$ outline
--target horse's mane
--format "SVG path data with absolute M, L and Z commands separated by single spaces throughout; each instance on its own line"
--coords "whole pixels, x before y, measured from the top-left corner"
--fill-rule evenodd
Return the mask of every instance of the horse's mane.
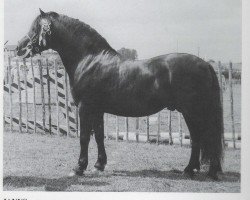
M 94 29 L 89 25 L 83 22 L 78 19 L 72 18 L 65 15 L 60 14 L 53 12 L 48 12 L 50 13 L 46 13 L 53 19 L 59 20 L 58 21 L 58 22 L 63 24 L 66 28 L 69 34 L 75 37 L 81 37 L 86 36 L 90 38 L 93 38 L 94 41 L 99 43 L 101 47 L 102 47 L 107 50 L 111 53 L 116 55 L 118 54 L 108 43 L 105 38 L 104 38 Z
M 52 12 L 49 14 L 54 16 L 52 17 L 57 17 L 58 21 L 63 23 L 67 28 L 68 31 L 73 33 L 77 31 L 76 30 L 85 34 L 88 33 L 89 33 L 99 36 L 97 37 L 102 37 L 96 30 L 92 28 L 87 24 L 83 22 L 78 19 L 72 18 L 65 15 L 58 14 L 53 12 Z M 56 14 L 58 15 L 55 15 Z
M 91 69 L 96 65 L 100 65 L 105 68 L 105 67 L 110 66 L 117 66 L 121 61 L 119 57 L 117 56 L 112 55 L 108 52 L 103 51 L 97 55 L 89 55 L 82 60 L 79 64 L 76 70 L 74 80 L 77 84 L 79 82 L 84 74 L 85 73 Z

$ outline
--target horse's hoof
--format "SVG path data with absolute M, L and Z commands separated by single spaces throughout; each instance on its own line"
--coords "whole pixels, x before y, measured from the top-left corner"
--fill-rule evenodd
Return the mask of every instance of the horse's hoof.
M 95 169 L 94 171 L 96 171 L 103 172 L 105 168 L 105 166 L 103 167 L 98 168 L 100 167 L 95 167 L 94 165 Z
M 184 170 L 183 175 L 184 175 L 192 179 L 194 178 L 195 173 L 194 172 L 194 168 L 193 168 L 188 165 Z
M 77 166 L 77 167 L 73 169 L 73 170 L 70 174 L 70 175 L 75 176 L 75 175 L 80 176 L 82 176 L 84 174 L 84 170 Z
M 194 173 L 189 172 L 185 172 L 184 170 L 183 175 L 183 176 L 189 179 L 194 179 Z
M 186 168 L 185 169 L 183 173 L 184 176 L 188 178 L 193 179 L 195 174 L 193 170 L 194 169 L 189 169 L 188 167 Z
M 102 170 L 102 171 L 96 168 L 95 167 L 92 171 L 93 174 L 96 175 L 100 175 L 104 174 L 104 170 Z
M 215 181 L 219 181 L 220 180 L 217 174 L 218 173 L 208 172 L 207 176 L 213 180 Z
M 98 161 L 94 166 L 96 170 L 101 171 L 101 172 L 104 171 L 106 165 L 104 163 L 104 165 L 99 163 Z
M 85 175 L 84 174 L 83 172 L 77 172 L 73 170 L 74 171 L 71 171 L 68 175 L 68 177 L 81 176 Z

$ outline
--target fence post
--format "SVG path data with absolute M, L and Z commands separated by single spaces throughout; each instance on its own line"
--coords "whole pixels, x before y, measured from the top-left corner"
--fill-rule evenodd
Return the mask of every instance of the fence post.
M 12 104 L 13 106 L 12 95 L 12 83 L 11 68 L 11 59 L 9 55 L 8 57 L 8 69 L 7 73 L 8 71 L 9 81 L 9 88 L 10 102 L 9 101 L 10 105 L 10 129 L 12 133 L 13 130 L 13 109 Z
M 117 115 L 116 116 L 116 141 L 120 140 L 119 139 L 119 119 Z
M 9 83 L 8 78 L 8 66 L 9 65 L 5 66 L 5 63 L 3 67 L 4 67 L 4 76 L 3 85 L 5 88 L 5 82 L 6 84 Z M 3 119 L 3 127 L 5 127 L 6 123 L 5 116 L 6 110 L 3 106 L 3 111 L 2 115 Z M 3 104 L 4 106 L 5 99 L 3 95 Z M 4 61 L 5 59 L 5 54 L 4 56 Z
M 223 104 L 224 106 L 223 99 L 223 89 L 222 76 L 221 63 L 219 60 L 218 65 L 218 75 L 219 79 L 220 91 L 220 97 L 221 101 L 222 113 L 224 113 L 224 111 Z M 222 137 L 223 143 L 224 147 L 225 146 L 224 131 L 224 117 L 222 117 L 223 131 Z
M 17 71 L 18 84 L 19 98 L 19 130 L 21 134 L 22 132 L 22 109 L 21 94 L 21 89 L 20 78 L 20 74 L 19 63 L 17 59 L 16 63 Z
M 125 117 L 125 121 L 126 135 L 126 140 L 128 143 L 129 139 L 128 140 L 129 135 L 128 137 L 129 130 L 128 117 Z
M 157 144 L 159 144 L 160 136 L 160 130 L 161 126 L 160 122 L 160 118 L 161 116 L 159 111 L 158 113 L 157 122 L 158 120 L 157 127 Z
M 172 123 L 171 125 L 172 120 L 171 122 L 172 118 L 171 120 L 172 116 L 171 118 L 172 113 L 173 112 L 169 111 L 168 120 L 169 135 L 169 144 L 172 145 L 173 144 L 172 133 Z
M 80 122 L 79 109 L 78 110 L 78 133 L 79 135 L 78 136 L 80 137 L 80 132 L 79 134 L 80 126 Z
M 43 130 L 45 134 L 45 101 L 44 92 L 43 77 L 43 70 L 41 60 L 38 60 L 39 70 L 40 74 L 40 78 L 41 92 L 42 109 L 42 118 Z
M 33 61 L 31 57 L 31 68 L 32 72 L 33 86 L 33 106 L 34 120 L 34 133 L 36 133 L 36 94 L 35 83 L 35 79 L 34 70 Z
M 27 70 L 26 61 L 24 57 L 23 61 L 24 69 L 24 75 L 23 73 L 24 77 L 25 93 L 25 99 L 26 115 L 26 132 L 28 132 L 28 97 L 27 82 Z
M 67 132 L 67 137 L 69 136 L 70 132 L 69 117 L 68 101 L 68 79 L 66 71 L 64 71 L 65 83 L 65 102 L 66 116 Z
M 233 147 L 236 148 L 235 139 L 235 133 L 234 118 L 234 111 L 233 106 L 234 108 L 233 102 L 234 104 L 233 99 L 233 95 L 232 80 L 232 62 L 230 62 L 229 65 L 229 88 L 230 98 L 230 102 L 231 118 L 232 131 L 233 141 Z
M 8 63 L 6 67 L 5 63 L 4 61 L 4 65 L 3 68 L 4 66 L 4 76 L 3 85 L 5 89 L 5 84 L 8 84 L 9 82 L 8 78 L 9 80 L 8 67 L 9 69 L 8 65 Z M 3 115 L 2 113 L 3 121 L 3 127 L 5 127 L 6 123 L 5 117 L 6 115 L 6 110 L 3 106 Z M 3 104 L 4 106 L 5 99 L 4 97 L 3 100 Z M 5 62 L 5 59 L 6 55 L 4 55 L 4 60 Z M 2 96 L 5 97 L 5 95 Z
M 221 63 L 219 60 L 218 65 L 218 76 L 220 88 L 220 92 L 221 98 L 223 98 L 222 93 L 223 95 L 223 89 L 222 76 Z
M 79 135 L 78 122 L 79 124 L 78 117 L 78 107 L 79 106 L 75 105 L 75 112 L 76 126 L 76 134 L 77 138 Z
M 182 126 L 182 115 L 179 111 L 178 113 L 179 125 L 179 132 L 180 144 L 182 148 L 183 143 L 183 139 Z
M 147 116 L 146 119 L 146 141 L 149 142 L 149 116 Z
M 48 104 L 49 120 L 49 134 L 52 134 L 51 129 L 51 119 L 52 121 L 51 116 L 51 99 L 50 84 L 50 80 L 49 67 L 48 58 L 46 58 L 46 63 L 47 79 L 47 84 L 48 100 Z
M 58 70 L 56 60 L 55 58 L 54 62 L 54 66 L 55 78 L 55 95 L 56 99 L 57 115 L 57 134 L 58 136 L 60 131 L 59 116 L 59 106 L 58 91 L 58 79 L 57 72 Z
M 136 133 L 135 131 L 136 138 L 136 142 L 139 142 L 139 117 L 137 117 L 136 120 Z

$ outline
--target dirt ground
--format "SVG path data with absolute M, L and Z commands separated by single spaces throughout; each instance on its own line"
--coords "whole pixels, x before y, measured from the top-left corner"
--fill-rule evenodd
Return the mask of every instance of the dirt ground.
M 4 172 L 3 187 L 5 191 L 104 191 L 117 191 L 124 192 L 128 191 L 151 192 L 240 192 L 240 150 L 228 149 L 225 152 L 224 173 L 220 175 L 220 181 L 216 182 L 206 177 L 203 170 L 192 180 L 184 176 L 182 172 L 188 162 L 190 154 L 190 148 L 186 147 L 150 144 L 146 143 L 134 143 L 118 142 L 110 140 L 105 141 L 108 159 L 108 164 L 105 171 L 101 174 L 93 172 L 97 154 L 96 143 L 92 137 L 89 148 L 89 166 L 84 176 L 80 177 L 69 177 L 67 176 L 77 162 L 80 149 L 79 138 L 70 138 L 64 137 L 34 134 L 12 132 L 5 132 L 4 137 L 3 174 Z

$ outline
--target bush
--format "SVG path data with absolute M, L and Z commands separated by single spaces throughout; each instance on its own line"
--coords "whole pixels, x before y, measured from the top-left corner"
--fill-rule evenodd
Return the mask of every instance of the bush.
M 232 78 L 234 79 L 241 80 L 241 71 L 239 70 L 233 70 L 232 73 Z M 227 69 L 223 69 L 222 72 L 222 76 L 223 74 L 225 78 L 228 79 L 229 77 L 229 70 Z

